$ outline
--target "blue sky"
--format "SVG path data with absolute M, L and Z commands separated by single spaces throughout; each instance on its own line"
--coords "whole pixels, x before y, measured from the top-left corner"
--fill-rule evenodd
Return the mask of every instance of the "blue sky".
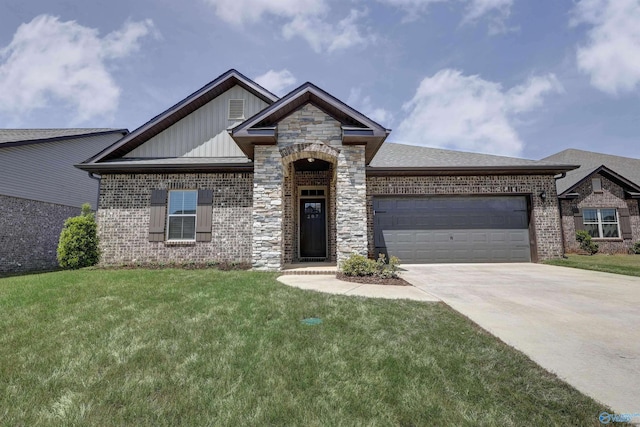
M 0 127 L 104 127 L 134 129 L 232 67 L 281 95 L 309 80 L 392 130 L 389 141 L 538 159 L 569 147 L 640 158 L 640 0 L 188 0 L 78 1 L 64 0 L 4 0 L 0 6 Z

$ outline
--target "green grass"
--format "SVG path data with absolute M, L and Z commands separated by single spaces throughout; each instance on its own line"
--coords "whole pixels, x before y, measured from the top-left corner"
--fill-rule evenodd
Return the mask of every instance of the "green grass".
M 568 259 L 558 259 L 544 262 L 551 265 L 563 266 L 591 270 L 620 274 L 632 276 L 640 276 L 640 255 L 608 255 L 598 254 L 593 256 L 585 255 L 568 255 Z
M 0 279 L 0 425 L 156 425 L 262 425 L 406 425 L 506 426 L 525 425 L 598 425 L 597 414 L 606 409 L 534 364 L 522 354 L 500 342 L 442 304 L 332 296 L 290 288 L 276 282 L 274 275 L 254 272 L 222 272 L 211 270 L 80 270 Z M 324 323 L 315 327 L 300 323 L 306 317 L 321 317 Z

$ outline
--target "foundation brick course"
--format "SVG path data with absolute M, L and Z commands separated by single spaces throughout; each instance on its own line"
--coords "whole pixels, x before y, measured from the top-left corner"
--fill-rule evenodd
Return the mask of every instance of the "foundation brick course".
M 58 267 L 57 256 L 56 252 L 60 234 L 66 219 L 81 214 L 80 208 L 0 195 L 0 273 L 23 272 L 54 269 Z
M 562 215 L 563 231 L 565 243 L 565 249 L 567 253 L 580 253 L 579 245 L 575 237 L 575 223 L 573 209 L 594 208 L 629 208 L 633 239 L 592 239 L 598 244 L 600 253 L 614 254 L 619 253 L 628 253 L 629 249 L 635 242 L 640 241 L 640 216 L 638 200 L 632 199 L 625 199 L 624 189 L 603 175 L 597 174 L 590 178 L 601 178 L 602 188 L 602 193 L 593 193 L 592 180 L 587 179 L 573 191 L 581 196 L 575 199 L 564 199 L 560 201 Z
M 106 174 L 102 176 L 100 192 L 100 206 L 97 217 L 101 253 L 101 265 L 117 265 L 133 263 L 164 263 L 251 262 L 252 236 L 253 173 L 214 173 L 186 174 Z M 150 210 L 150 196 L 153 189 L 177 190 L 182 189 L 213 189 L 212 220 L 212 242 L 196 242 L 177 245 L 165 242 L 148 242 Z

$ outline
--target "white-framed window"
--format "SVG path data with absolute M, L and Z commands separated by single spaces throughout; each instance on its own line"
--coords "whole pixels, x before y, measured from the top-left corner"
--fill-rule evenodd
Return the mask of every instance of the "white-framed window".
M 593 238 L 620 238 L 619 218 L 616 208 L 603 208 L 597 209 L 593 208 L 591 209 L 583 209 L 583 222 L 585 228 Z
M 196 218 L 197 196 L 198 192 L 195 190 L 173 190 L 169 192 L 168 205 L 167 238 L 168 241 L 195 241 L 196 235 Z

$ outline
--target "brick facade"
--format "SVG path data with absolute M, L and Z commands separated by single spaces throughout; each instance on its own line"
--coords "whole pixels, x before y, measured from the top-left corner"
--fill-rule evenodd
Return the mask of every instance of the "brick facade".
M 423 195 L 531 195 L 533 230 L 536 236 L 537 254 L 538 261 L 560 257 L 562 253 L 562 244 L 560 228 L 560 218 L 557 206 L 557 201 L 554 178 L 550 175 L 497 175 L 493 176 L 411 176 L 367 177 L 367 228 L 369 257 L 375 253 L 373 233 L 373 197 L 388 195 L 398 196 Z M 544 203 L 538 195 L 544 190 L 547 196 Z
M 100 208 L 97 215 L 102 265 L 116 265 L 132 263 L 181 263 L 194 262 L 198 263 L 215 262 L 250 262 L 252 249 L 253 173 L 214 173 L 186 174 L 105 174 L 102 178 L 100 193 Z M 212 209 L 212 242 L 197 242 L 178 245 L 164 242 L 149 242 L 150 196 L 153 189 L 210 189 L 214 191 Z
M 631 240 L 615 239 L 593 239 L 599 245 L 599 252 L 611 254 L 618 253 L 627 253 L 634 242 L 640 241 L 640 216 L 638 200 L 626 199 L 623 188 L 602 174 L 596 174 L 571 191 L 577 193 L 581 196 L 575 199 L 564 199 L 560 201 L 562 216 L 563 231 L 566 253 L 579 253 L 579 245 L 575 237 L 575 223 L 573 209 L 594 208 L 629 208 L 630 218 L 633 237 Z M 602 185 L 602 193 L 594 193 L 591 178 L 600 178 Z
M 56 252 L 60 234 L 66 219 L 80 214 L 80 208 L 0 195 L 0 273 L 15 272 L 22 272 L 55 269 L 58 265 Z

